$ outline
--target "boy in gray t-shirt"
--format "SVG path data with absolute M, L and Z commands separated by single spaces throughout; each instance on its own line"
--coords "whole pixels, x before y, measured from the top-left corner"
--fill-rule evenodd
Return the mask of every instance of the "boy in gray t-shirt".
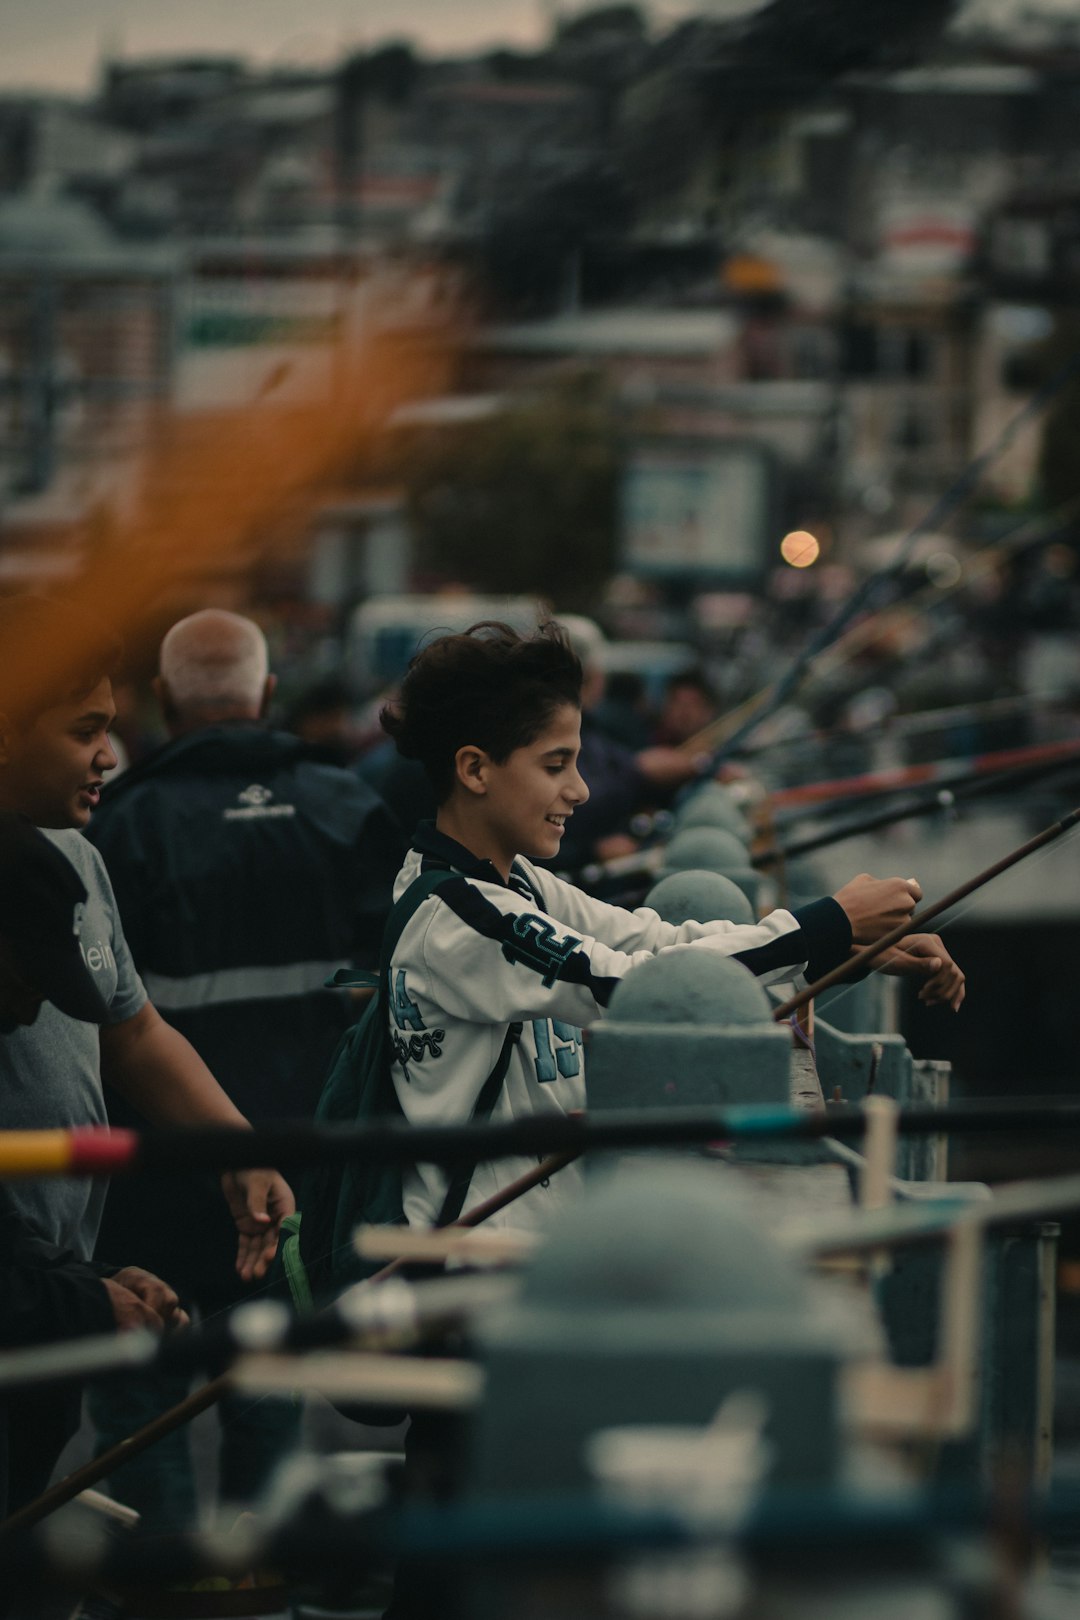
M 96 1044 L 97 1026 L 110 1012 L 89 962 L 97 944 L 98 915 L 91 916 L 89 936 L 82 934 L 89 915 L 101 911 L 100 902 L 55 844 L 20 815 L 0 810 L 0 1048 L 10 1053 L 37 1022 L 62 1009 L 64 1025 L 80 1027 Z M 159 1278 L 139 1268 L 93 1265 L 46 1238 L 6 1186 L 0 1186 L 0 1346 L 11 1347 L 140 1327 L 161 1331 L 187 1321 L 173 1289 Z M 0 1390 L 0 1518 L 39 1495 L 66 1440 L 79 1424 L 79 1389 L 22 1390 L 8 1400 Z M 67 1189 L 75 1183 L 41 1183 L 41 1188 Z M 76 1200 L 82 1208 L 81 1188 L 76 1187 Z
M 118 763 L 108 736 L 115 714 L 109 674 L 119 650 L 75 605 L 25 595 L 0 602 L 0 808 L 20 813 L 49 835 L 75 865 L 91 895 L 85 935 L 87 964 L 100 979 L 110 1018 L 96 1030 L 45 1007 L 33 1027 L 0 1040 L 0 1128 L 97 1125 L 106 1122 L 101 1080 L 114 1085 L 134 1107 L 156 1124 L 248 1125 L 188 1041 L 156 1014 L 132 966 L 101 857 L 77 836 L 97 806 L 104 777 Z M 276 1251 L 279 1221 L 295 1207 L 291 1190 L 275 1170 L 226 1172 L 221 1184 L 239 1235 L 237 1269 L 244 1280 L 264 1276 Z M 49 1236 L 85 1255 L 92 1248 L 100 1216 L 102 1188 L 57 1181 L 20 1184 L 19 1208 L 44 1223 Z M 53 674 L 44 675 L 42 650 L 49 650 Z
M 108 1122 L 101 1082 L 98 1026 L 69 1017 L 46 1001 L 33 1024 L 4 1036 L 0 1048 L 0 1114 L 5 1128 L 51 1129 L 80 1124 L 104 1125 Z M 81 953 L 108 1010 L 110 1023 L 119 1023 L 138 1014 L 147 998 L 125 942 L 109 879 L 100 855 L 74 830 L 48 829 L 43 833 L 72 864 L 88 893 L 80 934 Z M 87 1260 L 91 1257 L 107 1188 L 104 1180 L 53 1177 L 11 1183 L 12 1200 L 47 1239 Z

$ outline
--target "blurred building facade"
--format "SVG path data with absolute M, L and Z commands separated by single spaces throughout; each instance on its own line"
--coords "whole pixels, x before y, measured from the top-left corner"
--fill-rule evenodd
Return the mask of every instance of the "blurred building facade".
M 0 545 L 18 530 L 20 500 L 70 486 L 73 466 L 131 461 L 160 410 L 211 411 L 333 384 L 335 337 L 355 330 L 415 329 L 418 343 L 460 336 L 457 391 L 506 397 L 574 368 L 603 370 L 631 420 L 629 471 L 666 439 L 718 500 L 717 445 L 752 447 L 789 504 L 844 535 L 848 546 L 916 516 L 1031 393 L 1040 373 L 1029 361 L 1074 301 L 1080 248 L 1080 48 L 1065 18 L 1052 38 L 969 8 L 950 26 L 943 6 L 934 28 L 856 49 L 803 75 L 777 54 L 766 23 L 687 23 L 654 37 L 631 8 L 609 8 L 557 25 L 545 49 L 456 61 L 425 60 L 404 44 L 374 49 L 330 71 L 258 71 L 228 56 L 112 63 L 83 103 L 21 96 L 0 101 L 0 271 L 7 296 L 0 338 Z M 991 469 L 989 493 L 1012 503 L 1032 492 L 1038 444 L 1032 439 Z M 763 533 L 789 510 L 774 500 L 758 512 Z M 101 492 L 81 486 L 82 518 Z M 353 497 L 332 491 L 335 512 Z
M 0 578 L 16 583 L 42 575 L 62 577 L 77 561 L 80 548 L 106 513 L 124 511 L 134 498 L 140 461 L 150 447 L 173 383 L 174 302 L 179 278 L 175 254 L 165 246 L 124 243 L 86 203 L 42 188 L 0 198 L 0 520 L 4 526 Z

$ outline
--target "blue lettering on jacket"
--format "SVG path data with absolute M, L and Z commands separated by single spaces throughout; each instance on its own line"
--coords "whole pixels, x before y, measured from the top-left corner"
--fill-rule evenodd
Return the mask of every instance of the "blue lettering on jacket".
M 399 969 L 395 976 L 392 969 L 388 971 L 388 984 L 392 1014 L 399 1029 L 410 1028 L 417 1031 L 423 1031 L 425 1027 L 419 1008 L 407 992 L 405 970 Z
M 532 1025 L 536 1050 L 535 1067 L 538 1084 L 552 1084 L 560 1077 L 571 1078 L 579 1075 L 581 1067 L 579 1051 L 583 1044 L 581 1033 L 576 1027 L 559 1020 L 533 1020 Z
M 522 913 L 513 918 L 513 938 L 504 940 L 501 952 L 508 962 L 521 964 L 540 974 L 545 987 L 550 988 L 559 976 L 564 965 L 580 946 L 581 940 L 569 935 L 561 939 L 557 938 L 552 923 L 541 915 Z

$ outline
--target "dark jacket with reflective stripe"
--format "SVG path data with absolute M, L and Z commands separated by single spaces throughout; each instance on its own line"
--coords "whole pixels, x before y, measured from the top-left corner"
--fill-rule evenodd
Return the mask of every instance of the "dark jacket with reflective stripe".
M 347 995 L 321 988 L 337 965 L 373 965 L 403 848 L 398 826 L 378 796 L 351 772 L 317 760 L 299 739 L 249 724 L 208 728 L 168 743 L 107 787 L 87 834 L 106 860 L 131 953 L 160 1014 L 187 1036 L 240 1109 L 252 1120 L 311 1116 L 335 1042 L 357 1011 Z M 133 1221 L 146 1194 L 119 1192 L 115 1183 L 98 1252 L 114 1253 L 124 1233 L 117 1206 Z M 176 1267 L 171 1245 L 152 1256 L 174 1284 Z M 110 1117 L 120 1123 L 122 1107 L 110 1101 Z M 124 1244 L 125 1258 L 149 1266 Z

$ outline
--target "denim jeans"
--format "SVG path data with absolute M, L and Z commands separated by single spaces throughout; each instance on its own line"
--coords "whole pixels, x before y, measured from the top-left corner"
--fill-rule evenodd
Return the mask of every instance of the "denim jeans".
M 302 1413 L 300 1401 L 227 1393 L 217 1405 L 220 1424 L 218 1500 L 248 1505 L 265 1487 L 277 1462 L 297 1446 Z M 108 1480 L 113 1497 L 138 1511 L 150 1528 L 173 1531 L 191 1527 L 196 1520 L 197 1492 L 188 1425 L 169 1434 L 116 1470 Z M 95 1454 L 99 1455 L 187 1397 L 190 1388 L 187 1374 L 157 1374 L 129 1378 L 124 1385 L 100 1384 L 88 1390 L 88 1410 L 97 1432 Z

